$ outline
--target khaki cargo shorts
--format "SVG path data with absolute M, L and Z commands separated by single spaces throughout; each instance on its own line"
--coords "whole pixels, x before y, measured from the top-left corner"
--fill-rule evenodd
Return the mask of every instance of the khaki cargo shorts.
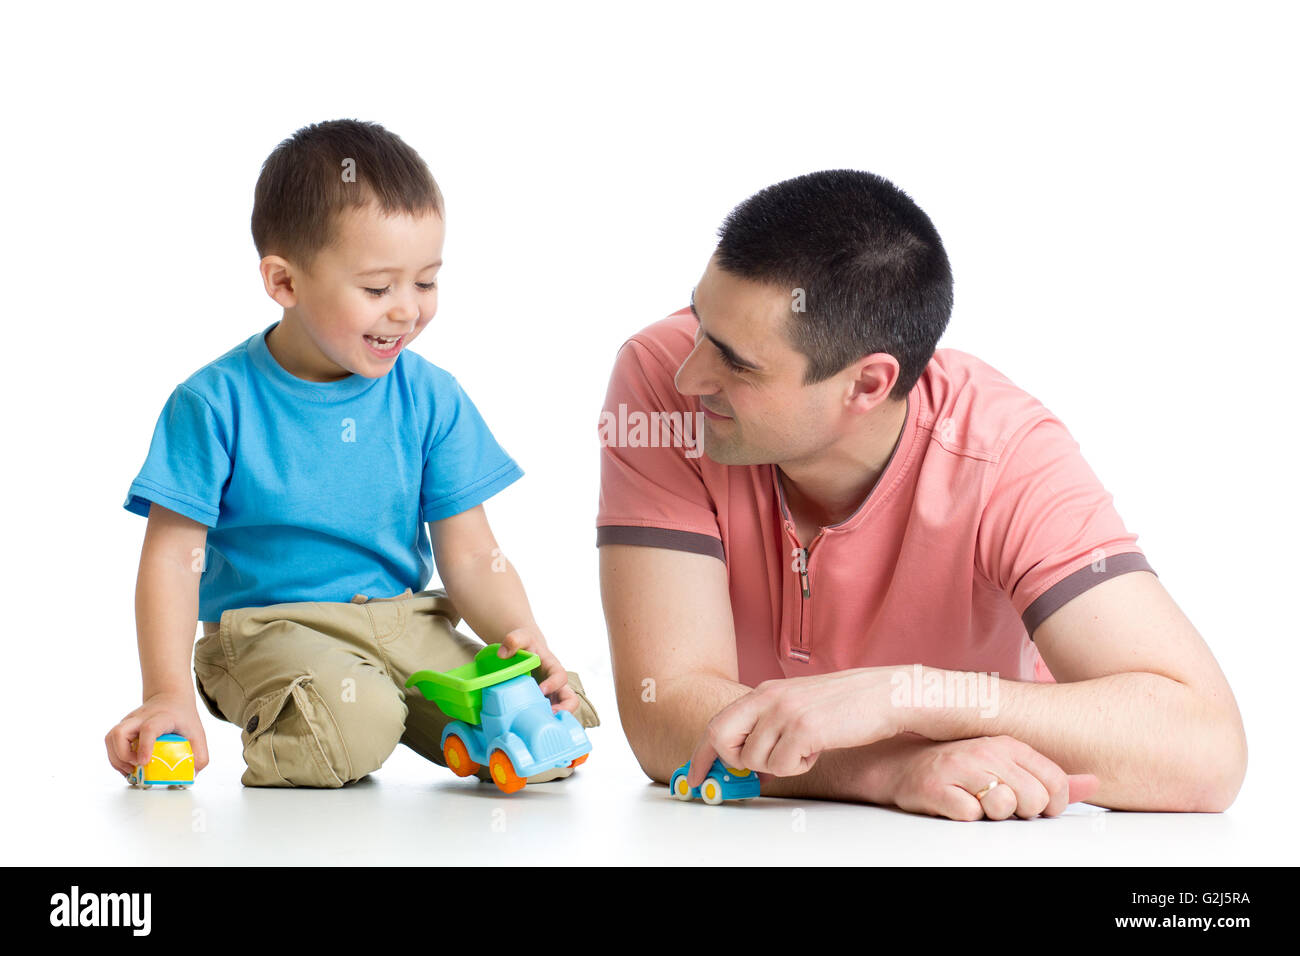
M 245 769 L 241 782 L 252 787 L 340 787 L 376 770 L 401 742 L 435 764 L 446 766 L 440 744 L 441 732 L 450 719 L 405 682 L 418 669 L 448 670 L 471 661 L 483 644 L 454 629 L 461 619 L 443 588 L 412 593 L 409 588 L 394 598 L 369 598 L 359 593 L 349 602 L 303 602 L 226 610 L 218 622 L 204 622 L 204 635 L 194 647 L 194 668 L 199 695 L 213 716 L 241 726 Z M 568 671 L 569 682 L 581 701 L 575 716 L 585 728 L 600 724 L 577 675 Z M 527 778 L 532 783 L 568 776 L 574 770 L 565 767 Z M 480 768 L 479 779 L 491 780 L 487 768 Z

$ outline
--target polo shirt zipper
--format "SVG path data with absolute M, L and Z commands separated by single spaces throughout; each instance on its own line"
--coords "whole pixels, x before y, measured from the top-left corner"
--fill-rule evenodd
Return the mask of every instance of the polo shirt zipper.
M 810 652 L 805 641 L 806 619 L 810 610 L 810 602 L 811 592 L 808 571 L 809 555 L 810 549 L 800 547 L 799 552 L 801 594 L 798 611 L 799 615 L 798 641 L 797 646 L 792 646 L 790 650 L 790 657 L 803 663 L 810 663 Z
M 811 552 L 824 532 L 824 528 L 817 535 L 807 549 L 799 547 L 800 581 L 801 598 L 799 605 L 799 625 L 797 646 L 792 646 L 790 653 L 792 658 L 804 663 L 810 662 L 811 650 L 809 643 L 811 632 L 811 593 L 810 574 Z M 794 529 L 788 528 L 792 533 Z
M 809 569 L 811 550 L 821 536 L 824 530 L 820 530 L 808 548 L 803 548 L 795 532 L 794 524 L 789 515 L 783 488 L 775 471 L 776 466 L 772 466 L 772 476 L 777 488 L 782 515 L 782 520 L 787 532 L 787 538 L 798 546 L 794 550 L 797 555 L 800 592 L 798 612 L 799 618 L 797 644 L 792 644 L 788 656 L 792 659 L 807 663 L 810 659 L 810 650 L 807 645 L 805 634 L 809 629 L 806 620 L 810 613 L 811 591 Z

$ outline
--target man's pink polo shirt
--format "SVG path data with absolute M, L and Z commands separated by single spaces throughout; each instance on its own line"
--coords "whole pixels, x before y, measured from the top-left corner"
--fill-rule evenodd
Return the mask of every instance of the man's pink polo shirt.
M 699 452 L 699 401 L 676 391 L 674 376 L 693 346 L 697 322 L 686 308 L 631 336 L 617 354 L 601 419 L 601 474 L 597 544 L 634 544 L 713 555 L 726 563 L 742 684 L 862 667 L 918 663 L 953 670 L 995 672 L 1006 679 L 1051 681 L 1030 637 L 1039 624 L 1073 597 L 1115 575 L 1151 568 L 1065 426 L 1044 406 L 983 361 L 955 349 L 938 349 L 907 398 L 906 423 L 884 471 L 856 513 L 839 525 L 823 528 L 803 557 L 773 465 L 720 465 Z

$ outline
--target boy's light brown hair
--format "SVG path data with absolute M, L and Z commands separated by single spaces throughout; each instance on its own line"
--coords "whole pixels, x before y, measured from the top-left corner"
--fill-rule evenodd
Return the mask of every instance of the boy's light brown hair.
M 374 202 L 384 214 L 444 215 L 443 197 L 429 169 L 417 152 L 396 135 L 375 123 L 348 119 L 317 123 L 302 128 L 281 142 L 265 160 L 256 184 L 251 226 L 258 256 L 279 255 L 308 272 L 317 254 L 335 241 L 335 223 L 340 212 Z

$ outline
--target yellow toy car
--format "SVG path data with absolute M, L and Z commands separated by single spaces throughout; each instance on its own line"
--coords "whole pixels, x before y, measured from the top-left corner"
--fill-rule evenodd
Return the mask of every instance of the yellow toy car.
M 195 772 L 192 748 L 188 740 L 182 736 L 172 733 L 159 735 L 156 740 L 150 761 L 142 767 L 136 767 L 128 779 L 130 787 L 147 789 L 155 785 L 165 785 L 172 789 L 183 789 L 193 785 Z

